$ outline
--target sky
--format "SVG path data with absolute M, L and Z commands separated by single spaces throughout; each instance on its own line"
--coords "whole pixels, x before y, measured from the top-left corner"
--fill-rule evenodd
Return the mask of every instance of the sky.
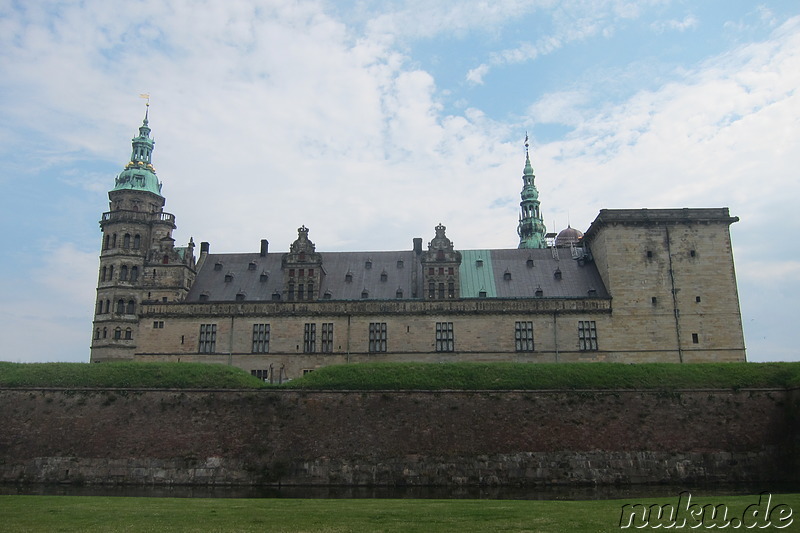
M 800 228 L 797 206 L 800 153 L 800 3 L 795 0 L 758 2 L 723 0 L 393 0 L 324 1 L 0 0 L 0 163 L 2 260 L 0 264 L 0 361 L 88 361 L 101 234 L 98 225 L 115 178 L 127 162 L 146 107 L 140 94 L 150 94 L 149 117 L 155 143 L 153 159 L 168 211 L 177 217 L 176 244 L 209 242 L 213 253 L 258 251 L 261 238 L 270 240 L 270 251 L 286 251 L 303 224 L 320 251 L 411 249 L 414 236 L 429 241 L 440 221 L 458 249 L 515 248 L 526 134 L 548 232 L 571 226 L 585 231 L 602 208 L 728 207 L 740 219 L 731 230 L 748 361 L 800 361 L 795 335 L 800 297 L 800 257 L 791 240 Z

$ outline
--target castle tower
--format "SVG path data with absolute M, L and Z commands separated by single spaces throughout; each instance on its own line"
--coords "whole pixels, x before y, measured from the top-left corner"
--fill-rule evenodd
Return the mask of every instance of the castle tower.
M 540 203 L 538 199 L 538 191 L 534 183 L 535 178 L 529 156 L 528 149 L 528 138 L 526 134 L 525 144 L 526 154 L 526 160 L 523 177 L 523 187 L 521 193 L 521 209 L 517 231 L 520 238 L 519 249 L 546 248 L 545 237 L 546 229 L 540 211 Z
M 148 123 L 148 107 L 138 136 L 132 139 L 132 152 L 130 161 L 116 178 L 114 188 L 108 193 L 110 211 L 103 213 L 100 223 L 102 235 L 100 262 L 91 352 L 91 362 L 134 358 L 142 303 L 148 301 L 170 302 L 183 300 L 193 282 L 195 265 L 192 241 L 186 248 L 175 248 L 171 232 L 176 228 L 174 215 L 162 211 L 165 201 L 151 160 L 154 143 Z

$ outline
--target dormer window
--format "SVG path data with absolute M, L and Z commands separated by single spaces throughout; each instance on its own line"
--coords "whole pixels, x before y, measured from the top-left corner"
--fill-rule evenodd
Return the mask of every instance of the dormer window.
M 386 271 L 382 272 L 380 276 L 380 280 L 381 282 L 385 282 L 388 280 L 388 276 L 386 272 L 384 272 Z
M 403 290 L 401 289 L 397 289 L 396 294 L 396 299 L 402 299 L 403 297 Z
M 244 301 L 246 296 L 245 295 L 243 292 L 238 292 L 235 297 L 235 301 Z
M 512 279 L 511 271 L 507 270 L 504 273 L 503 278 L 504 280 L 509 281 Z
M 330 290 L 326 290 L 324 294 L 323 295 L 323 299 L 326 300 L 330 300 L 332 297 Z
M 557 280 L 561 280 L 562 278 L 562 273 L 559 267 L 554 273 L 554 278 Z
M 482 267 L 484 266 L 484 262 L 483 259 L 479 258 L 478 258 L 475 263 L 478 268 Z
M 233 281 L 233 277 L 234 277 L 232 273 L 227 273 L 225 276 L 224 280 L 226 283 L 231 282 Z
M 529 268 L 531 268 L 534 266 L 534 262 L 532 258 L 528 258 L 526 262 L 526 266 Z
M 208 293 L 201 293 L 199 297 L 199 301 L 204 302 L 208 301 L 209 300 L 209 296 Z
M 486 298 L 487 296 L 487 291 L 483 289 L 479 291 L 478 296 L 480 298 Z
M 251 261 L 248 266 L 248 270 L 253 271 L 255 270 L 257 265 L 256 263 Z
M 535 296 L 538 298 L 544 297 L 543 296 L 543 291 L 541 287 L 538 287 L 535 292 Z
M 350 283 L 352 282 L 353 278 L 353 276 L 351 272 L 349 272 L 345 274 L 345 282 Z
M 363 299 L 367 299 L 369 296 L 368 290 L 364 289 L 361 294 L 361 298 Z
M 214 265 L 214 270 L 217 271 L 221 271 L 223 264 L 220 262 L 216 262 Z
M 404 264 L 403 260 L 398 260 L 397 263 L 397 268 L 400 269 L 404 268 Z
M 262 272 L 260 275 L 259 281 L 262 282 L 267 282 L 269 278 L 269 274 L 266 272 Z
M 281 295 L 277 290 L 273 292 L 272 296 L 272 300 L 275 301 L 280 301 L 281 299 Z
M 597 295 L 597 290 L 594 288 L 589 288 L 588 291 L 588 295 L 591 297 L 596 297 Z
M 369 270 L 370 269 L 372 268 L 372 263 L 371 259 L 368 259 L 365 263 L 365 269 Z

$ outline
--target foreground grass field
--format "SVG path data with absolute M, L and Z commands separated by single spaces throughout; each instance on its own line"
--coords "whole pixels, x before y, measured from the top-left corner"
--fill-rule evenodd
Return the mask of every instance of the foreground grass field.
M 678 495 L 670 498 L 645 498 L 641 500 L 553 501 L 509 500 L 405 500 L 209 499 L 143 498 L 67 496 L 0 496 L 0 530 L 19 532 L 59 531 L 104 532 L 250 532 L 425 532 L 595 532 L 620 531 L 620 517 L 630 515 L 622 510 L 625 504 L 671 504 L 678 508 Z M 732 528 L 748 509 L 751 521 L 740 525 L 742 530 L 752 523 L 758 531 L 797 531 L 798 520 L 795 511 L 800 511 L 800 494 L 774 494 L 769 500 L 756 496 L 736 496 L 691 497 L 697 512 L 704 505 L 725 505 L 728 515 L 710 519 L 708 507 L 704 523 L 694 521 L 688 512 L 677 515 L 679 525 L 683 517 L 688 518 L 684 530 L 703 530 L 729 522 Z M 769 519 L 773 525 L 788 525 L 784 529 L 762 528 Z M 631 523 L 630 531 L 644 523 L 640 521 Z M 646 530 L 658 523 L 654 516 Z M 766 510 L 764 516 L 752 512 Z
M 771 387 L 785 388 L 800 387 L 800 363 L 619 364 L 611 363 L 560 364 L 488 363 L 457 363 L 435 364 L 411 363 L 366 363 L 324 367 L 279 387 L 297 389 L 379 390 L 476 390 L 609 389 L 748 388 Z M 129 388 L 255 389 L 279 386 L 266 384 L 241 369 L 223 365 L 195 363 L 105 363 L 101 364 L 59 363 L 22 364 L 0 362 L 0 387 Z

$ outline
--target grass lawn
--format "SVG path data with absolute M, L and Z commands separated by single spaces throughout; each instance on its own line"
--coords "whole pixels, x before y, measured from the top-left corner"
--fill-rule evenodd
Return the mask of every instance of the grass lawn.
M 362 532 L 436 532 L 440 531 L 475 532 L 595 532 L 618 531 L 624 504 L 671 504 L 678 508 L 678 494 L 671 498 L 643 498 L 638 500 L 550 501 L 513 500 L 317 499 L 201 499 L 64 496 L 0 496 L 0 531 L 163 532 L 177 531 Z M 759 503 L 759 495 L 745 496 L 694 496 L 690 502 L 699 506 L 724 504 L 727 509 L 727 520 L 740 520 L 748 506 L 750 511 L 767 509 L 766 497 Z M 797 531 L 800 524 L 800 494 L 771 495 L 772 525 L 788 524 L 782 531 Z M 677 517 L 679 525 L 682 516 L 689 519 L 682 531 L 698 525 L 695 531 L 723 525 L 723 517 L 718 516 L 715 522 L 707 517 L 703 523 L 693 522 L 690 514 L 684 512 Z M 765 521 L 752 514 L 756 531 L 780 530 L 773 527 L 761 529 Z M 641 521 L 633 523 L 629 530 L 636 530 Z M 747 530 L 745 523 L 738 529 Z M 654 519 L 649 526 L 659 524 Z M 782 512 L 783 522 L 778 522 Z
M 121 388 L 261 389 L 265 388 L 363 390 L 498 390 L 597 389 L 654 389 L 659 390 L 703 388 L 729 389 L 771 387 L 780 388 L 800 387 L 800 363 L 710 363 L 688 364 L 664 363 L 625 364 L 617 363 L 576 363 L 570 364 L 548 363 L 367 363 L 327 366 L 280 386 L 266 384 L 242 369 L 219 364 L 122 362 L 95 364 L 77 363 L 14 363 L 0 362 L 0 387 Z

